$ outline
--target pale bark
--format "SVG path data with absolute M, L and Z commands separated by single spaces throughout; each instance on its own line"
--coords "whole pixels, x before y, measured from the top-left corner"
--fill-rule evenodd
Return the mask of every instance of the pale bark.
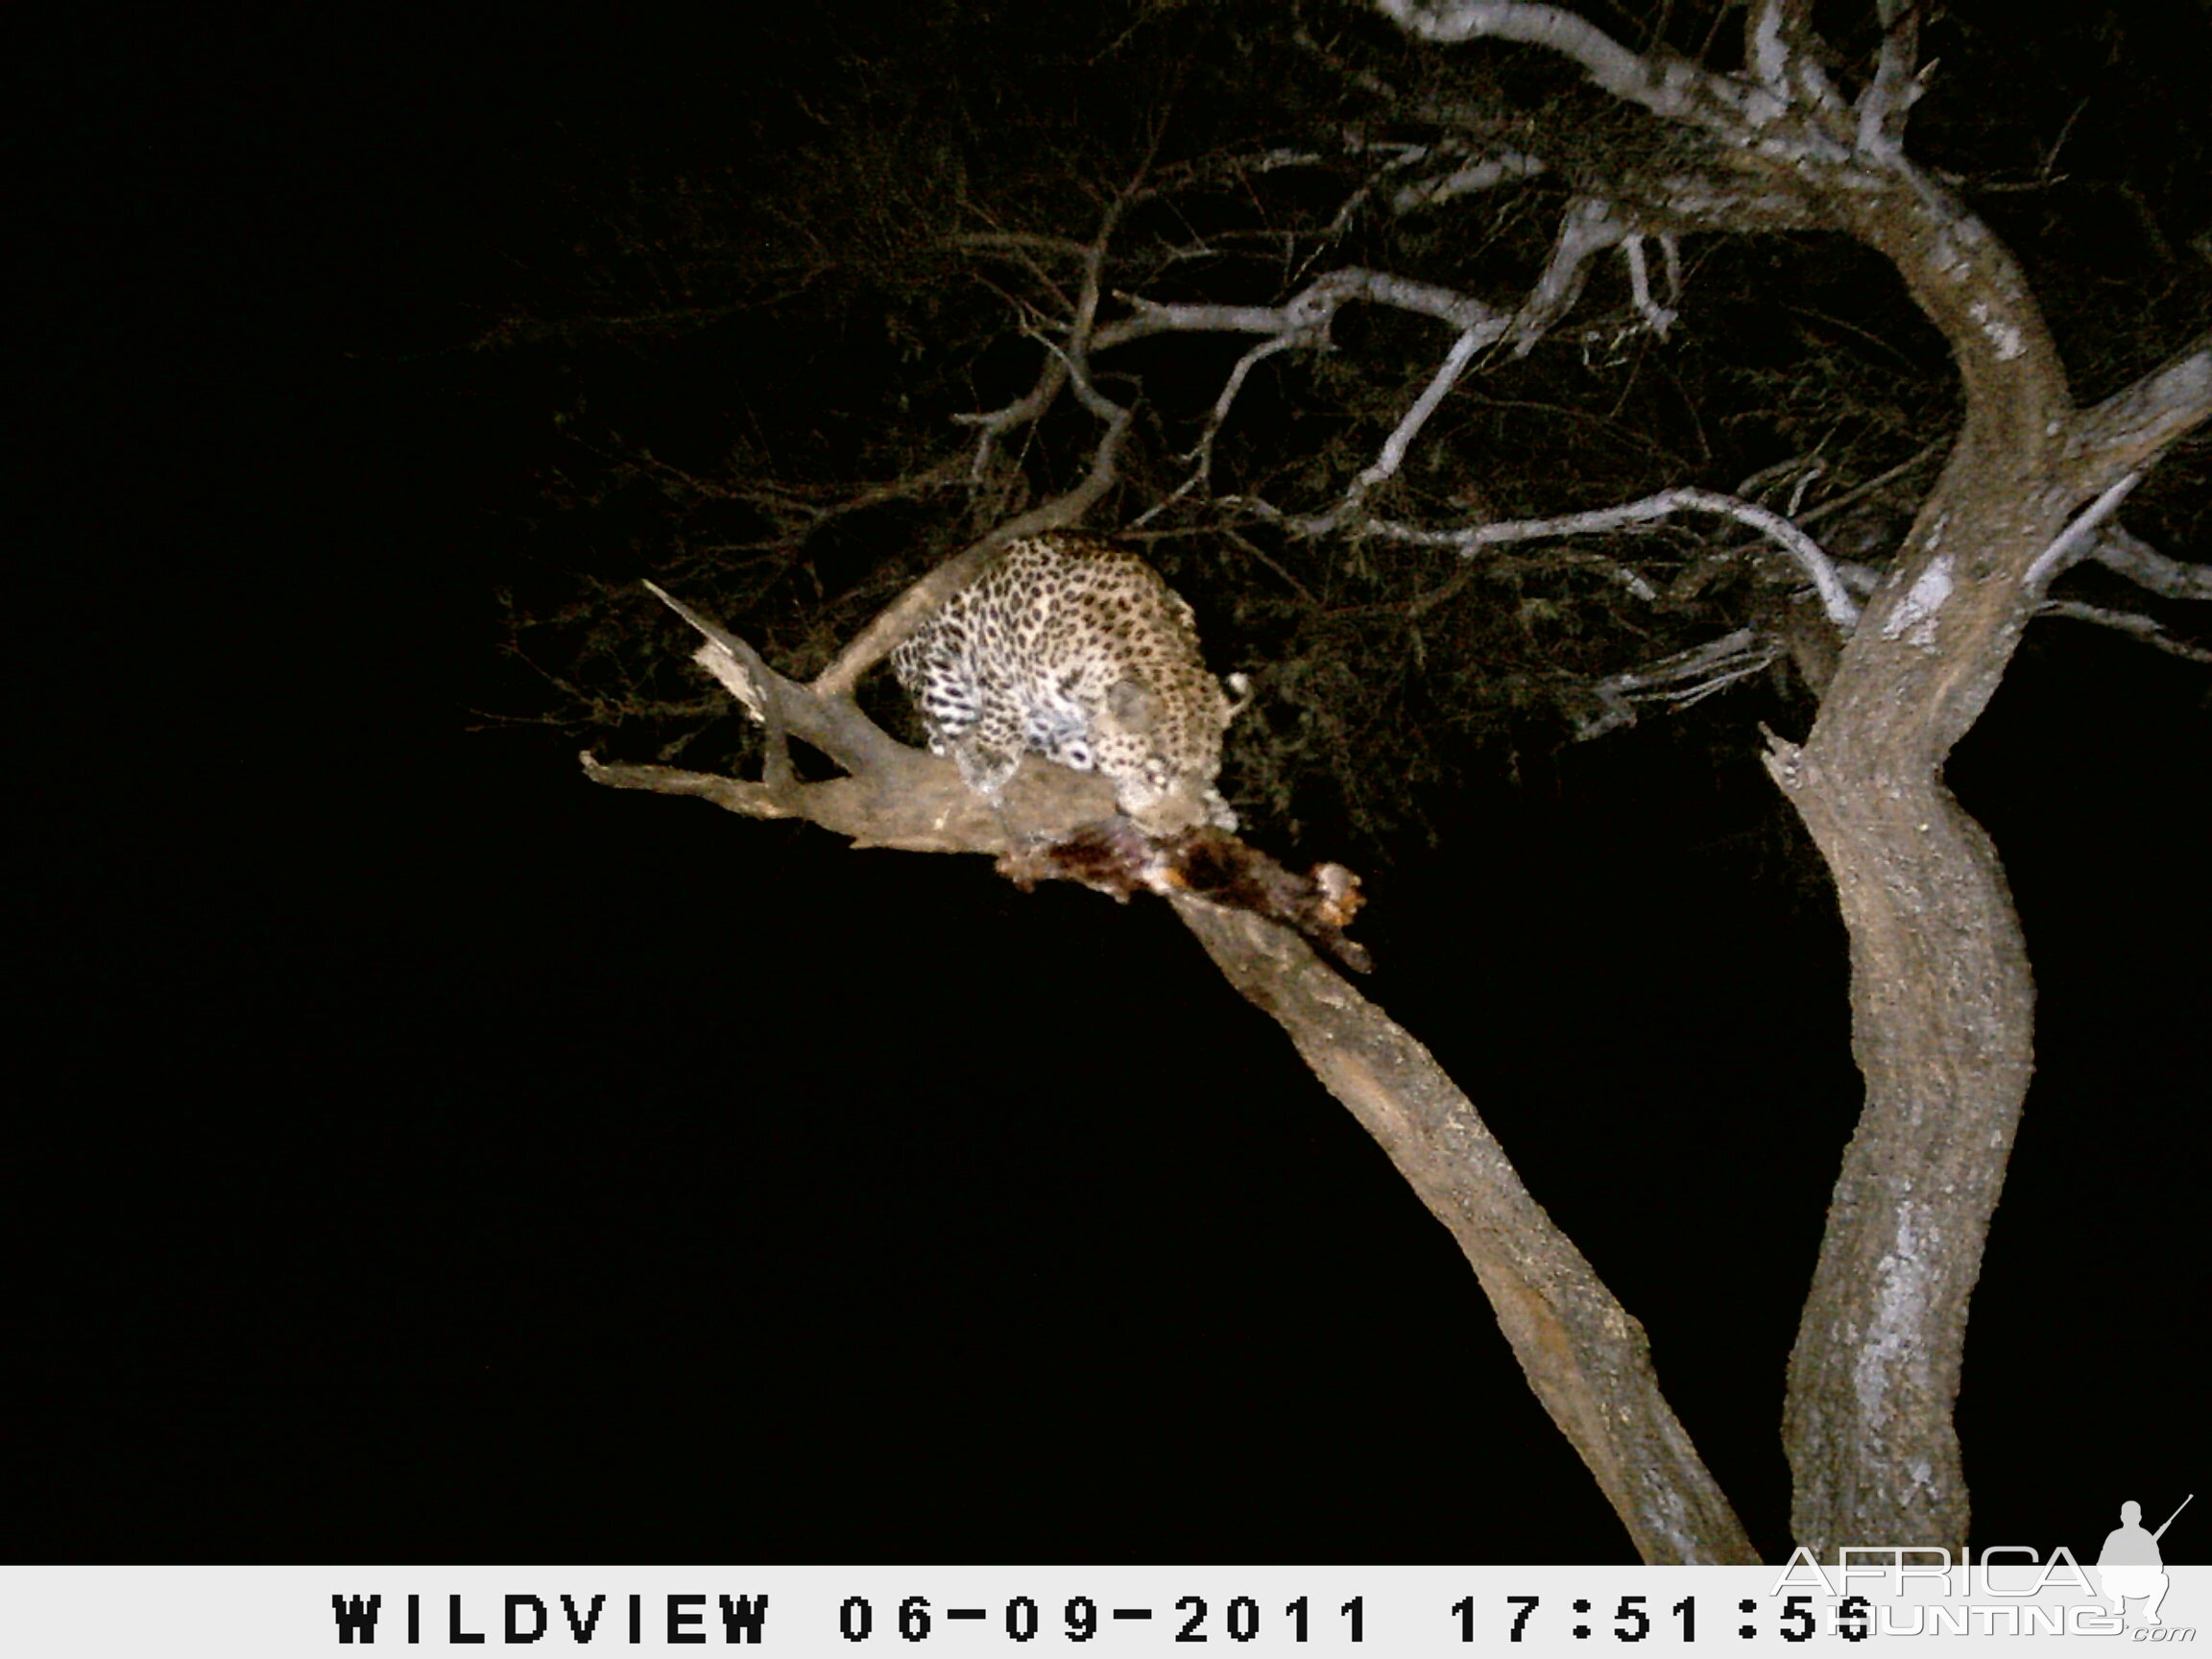
M 1859 1127 L 1846 1152 L 1791 1364 L 1785 1436 L 1794 1474 L 1793 1527 L 1798 1540 L 1830 1560 L 1842 1544 L 1913 1541 L 1962 1546 L 1970 1510 L 1952 1414 L 1961 1374 L 1967 1309 L 2032 1069 L 2032 984 L 2026 946 L 1995 847 L 1942 784 L 1943 761 L 1988 704 L 2038 602 L 2037 564 L 2066 538 L 2075 508 L 2114 489 L 2206 410 L 2203 390 L 2171 366 L 2101 408 L 2077 414 L 2036 303 L 2008 251 L 1961 206 L 1916 180 L 1839 204 L 1839 217 L 1894 262 L 1919 304 L 1948 336 L 1968 396 L 1964 428 L 1898 563 L 1848 643 L 1803 749 L 1776 744 L 1769 766 L 1803 816 L 1834 875 L 1851 943 L 1854 1053 L 1868 1087 Z

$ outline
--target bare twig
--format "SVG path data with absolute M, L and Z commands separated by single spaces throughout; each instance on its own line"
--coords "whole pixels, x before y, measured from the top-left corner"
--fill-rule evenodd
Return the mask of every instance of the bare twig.
M 1620 531 L 1657 521 L 1681 511 L 1716 513 L 1749 525 L 1777 542 L 1806 571 L 1831 620 L 1847 633 L 1856 626 L 1860 612 L 1833 561 L 1811 537 L 1773 511 L 1733 496 L 1693 488 L 1667 491 L 1622 505 L 1547 518 L 1495 522 L 1455 529 L 1432 529 L 1391 520 L 1370 518 L 1341 525 L 1333 515 L 1318 517 L 1286 516 L 1255 497 L 1235 498 L 1239 504 L 1302 535 L 1325 534 L 1343 528 L 1362 535 L 1414 545 L 1451 547 L 1466 558 L 1486 546 L 1525 541 Z
M 1369 492 L 1397 473 L 1415 439 L 1475 357 L 1476 353 L 1504 332 L 1502 318 L 1492 326 L 1470 328 L 1459 336 L 1426 387 L 1384 442 L 1378 458 L 1356 477 L 1334 508 L 1315 521 L 1324 534 L 1351 521 L 1359 511 Z
M 2212 601 L 2212 566 L 2183 562 L 2165 555 L 2117 524 L 2104 525 L 2089 557 L 2099 564 L 2152 592 L 2170 598 Z
M 2123 632 L 2161 651 L 2194 661 L 2212 663 L 2212 651 L 2168 634 L 2162 625 L 2151 617 L 2070 600 L 2045 600 L 2036 607 L 2036 614 L 2056 616 L 2085 622 Z
M 1292 349 L 1325 349 L 1333 318 L 1345 303 L 1361 301 L 1385 305 L 1451 323 L 1462 333 L 1429 385 L 1387 440 L 1377 462 L 1351 486 L 1337 512 L 1349 515 L 1364 493 L 1398 470 L 1419 431 L 1480 349 L 1502 337 L 1511 322 L 1507 315 L 1455 291 L 1363 268 L 1349 268 L 1325 275 L 1278 306 L 1160 304 L 1137 297 L 1132 317 L 1099 330 L 1094 351 L 1166 331 L 1219 331 L 1271 335 L 1241 356 L 1227 377 L 1197 444 L 1186 457 L 1194 468 L 1170 495 L 1137 521 L 1146 522 L 1167 505 L 1208 486 L 1214 445 L 1252 369 L 1267 356 Z
M 1885 31 L 1875 75 L 1863 91 L 1857 103 L 1857 149 L 1861 155 L 1885 166 L 1903 160 L 1902 134 L 1905 116 L 1925 87 L 1915 76 L 1921 0 L 1880 0 L 1879 15 Z
M 1790 517 L 1801 526 L 1818 521 L 1846 510 L 1918 468 L 1941 456 L 1950 446 L 1950 439 L 1940 439 L 1923 447 L 1913 456 L 1854 488 L 1800 513 L 1792 513 Z
M 1578 740 L 1591 739 L 1636 721 L 1634 704 L 1655 702 L 1685 709 L 1771 666 L 1783 654 L 1781 647 L 1747 627 L 1631 671 L 1610 677 L 1591 686 L 1604 712 L 1580 722 L 1575 734 Z
M 1208 483 L 1214 442 L 1252 368 L 1266 356 L 1293 347 L 1326 349 L 1330 325 L 1340 306 L 1356 299 L 1453 322 L 1461 331 L 1434 373 L 1385 439 L 1376 460 L 1357 476 L 1331 511 L 1305 521 L 1304 534 L 1321 535 L 1354 523 L 1370 493 L 1399 472 L 1419 435 L 1479 352 L 1511 332 L 1517 354 L 1527 354 L 1573 306 L 1583 287 L 1592 254 L 1624 243 L 1634 302 L 1647 326 L 1663 336 L 1675 315 L 1651 297 L 1642 236 L 1611 203 L 1582 197 L 1564 212 L 1551 256 L 1523 305 L 1510 316 L 1455 291 L 1358 267 L 1332 273 L 1277 307 L 1167 304 L 1135 299 L 1130 319 L 1100 330 L 1094 349 L 1169 330 L 1257 332 L 1273 336 L 1242 356 L 1231 372 L 1190 457 L 1194 469 L 1168 497 L 1144 516 L 1146 519 Z M 1678 270 L 1671 237 L 1665 239 L 1671 275 Z
M 1623 243 L 1630 276 L 1632 304 L 1652 333 L 1664 341 L 1677 315 L 1673 310 L 1658 304 L 1651 297 L 1645 254 L 1645 238 L 1640 234 L 1629 234 Z M 1678 255 L 1674 252 L 1673 238 L 1660 239 L 1670 254 L 1669 263 L 1671 275 L 1678 275 Z M 1677 289 L 1671 286 L 1670 298 L 1679 298 Z
M 1083 480 L 1071 490 L 999 526 L 911 585 L 867 625 L 811 684 L 818 696 L 850 698 L 862 674 L 885 657 L 942 601 L 979 572 L 998 551 L 1020 537 L 1076 524 L 1118 480 L 1119 456 L 1130 425 L 1130 411 L 1103 397 L 1092 382 L 1088 367 L 1101 297 L 1104 263 L 1111 239 L 1131 198 L 1126 191 L 1105 211 L 1098 232 L 1084 252 L 1083 287 L 1062 345 L 1040 339 L 1046 349 L 1046 364 L 1031 393 L 1011 406 L 970 421 L 983 428 L 975 467 L 985 466 L 983 446 L 1013 425 L 1037 420 L 1070 385 L 1086 410 L 1106 423 Z
M 953 415 L 954 421 L 977 428 L 977 439 L 970 461 L 969 475 L 972 482 L 983 482 L 989 475 L 998 445 L 1007 432 L 1042 419 L 1067 384 L 1068 371 L 1064 357 L 1047 353 L 1035 385 L 1022 397 L 996 410 Z
M 1392 209 L 1401 214 L 1440 204 L 1459 196 L 1488 190 L 1503 184 L 1542 175 L 1547 169 L 1543 160 L 1515 150 L 1497 150 L 1483 156 L 1481 159 L 1460 166 L 1448 175 L 1401 186 L 1392 196 Z
M 2092 552 L 2097 542 L 2099 529 L 2141 480 L 2141 472 L 2130 472 L 2117 479 L 2065 527 L 2035 559 L 2022 577 L 2022 589 L 2031 595 L 2040 595 L 2057 574 Z
M 1513 321 L 1516 355 L 1527 356 L 1555 323 L 1573 307 L 1587 281 L 1589 257 L 1627 240 L 1635 229 L 1610 202 L 1583 197 L 1570 204 L 1562 215 L 1550 259 Z

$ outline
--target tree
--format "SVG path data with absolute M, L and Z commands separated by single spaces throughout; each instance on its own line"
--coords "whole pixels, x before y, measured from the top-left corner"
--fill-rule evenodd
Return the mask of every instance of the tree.
M 655 566 L 705 643 L 697 657 L 760 729 L 760 780 L 586 757 L 599 782 L 707 797 L 750 817 L 800 817 L 868 845 L 1010 854 L 1111 813 L 1101 781 L 1028 762 L 999 817 L 967 793 L 950 765 L 896 740 L 857 702 L 863 673 L 1016 534 L 1082 522 L 1229 543 L 1279 596 L 1238 608 L 1278 643 L 1244 792 L 1289 814 L 1313 751 L 1358 747 L 1295 729 L 1284 715 L 1337 673 L 1376 726 L 1393 655 L 1454 659 L 1427 694 L 1494 733 L 1547 701 L 1586 736 L 1632 723 L 1643 706 L 1687 706 L 1787 661 L 1814 709 L 1802 742 L 1768 735 L 1766 767 L 1819 849 L 1850 935 L 1853 1047 L 1867 1087 L 1791 1359 L 1786 1417 L 1798 1542 L 1964 1541 L 1968 1503 L 1953 1419 L 1968 1305 L 2032 1066 L 2030 962 L 1996 849 L 1943 786 L 1943 762 L 1988 704 L 2032 616 L 2055 611 L 2210 661 L 2150 615 L 2050 593 L 2085 561 L 2169 597 L 2212 597 L 2212 580 L 2118 526 L 2118 508 L 2212 410 L 2212 332 L 2150 364 L 2149 328 L 2088 351 L 2107 391 L 2078 400 L 2029 273 L 1986 214 L 1906 146 L 1907 117 L 1934 87 L 1922 8 L 1887 0 L 1830 43 L 1802 0 L 1759 0 L 1727 36 L 1724 9 L 1662 12 L 1636 45 L 1573 11 L 1508 0 L 1383 1 L 1389 26 L 1334 14 L 1328 39 L 1230 16 L 1214 44 L 1296 65 L 1235 112 L 1162 87 L 1127 138 L 1137 156 L 1076 228 L 1050 186 L 1109 176 L 1064 132 L 982 175 L 898 86 L 873 78 L 754 247 L 688 188 L 640 202 L 626 245 L 669 300 L 626 321 L 663 332 L 830 285 L 848 322 L 892 295 L 884 347 L 916 367 L 879 410 L 820 435 L 796 463 L 757 443 L 717 475 L 609 438 L 606 471 L 574 497 L 601 507 L 650 486 L 680 515 Z M 1537 1393 L 1649 1561 L 1751 1559 L 1746 1537 L 1662 1396 L 1641 1330 L 1526 1191 L 1473 1107 L 1420 1046 L 1280 926 L 1190 894 L 1170 854 L 1132 875 L 1162 889 L 1238 990 L 1272 1016 L 1461 1244 Z M 1643 365 L 1683 324 L 1701 239 L 1783 234 L 1841 264 L 1838 237 L 1878 256 L 1938 337 L 1958 380 L 1950 427 L 1882 414 L 1867 364 L 1817 348 L 1826 395 L 1770 428 L 1827 434 L 1713 489 L 1661 445 L 1584 469 L 1562 500 L 1556 461 L 1502 478 L 1452 457 L 1446 410 L 1477 379 L 1558 372 L 1594 275 L 1617 258 L 1626 301 L 1579 329 L 1584 359 Z M 1540 607 L 1582 618 L 1556 672 L 1484 675 L 1470 648 L 1514 629 L 1457 601 L 1474 579 L 1548 585 Z M 937 540 L 952 536 L 964 517 L 968 545 L 926 569 L 888 557 L 794 605 L 793 578 L 821 575 L 837 527 L 937 507 Z M 1033 367 L 1020 394 L 965 416 L 962 445 L 920 436 L 908 406 L 1001 375 L 1019 351 Z M 1351 822 L 1372 829 L 1397 815 L 1371 745 L 1347 766 Z M 1846 553 L 1829 529 L 1869 506 L 1902 508 L 1911 527 Z M 669 724 L 705 709 L 637 678 L 613 713 Z M 608 328 L 608 305 L 576 320 L 506 325 L 499 341 Z M 789 752 L 796 737 L 843 774 L 810 781 Z M 1692 409 L 1720 382 L 1711 366 L 1681 372 Z M 1726 443 L 1707 444 L 1698 470 L 1725 478 Z M 1452 336 L 1440 357 L 1396 317 Z M 1423 548 L 1451 554 L 1452 575 L 1410 563 Z M 1623 666 L 1630 629 L 1662 648 Z M 761 649 L 718 625 L 743 614 Z M 839 475 L 889 462 L 868 487 Z

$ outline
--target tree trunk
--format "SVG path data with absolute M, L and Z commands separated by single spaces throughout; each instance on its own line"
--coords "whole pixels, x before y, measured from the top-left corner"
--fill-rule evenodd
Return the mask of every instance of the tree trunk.
M 1839 229 L 1883 254 L 1948 343 L 1965 394 L 1965 421 L 1949 463 L 1887 581 L 1854 626 L 1803 749 L 1775 739 L 1767 763 L 1808 825 L 1835 878 L 1851 944 L 1854 1050 L 1867 1084 L 1861 1122 L 1843 1159 L 1818 1264 L 1791 1361 L 1784 1440 L 1794 1471 L 1796 1539 L 1831 1560 L 1838 1546 L 1964 1545 L 1969 1510 L 1953 1424 L 1968 1305 L 2032 1070 L 2032 989 L 2024 942 L 1994 846 L 1942 786 L 1944 759 L 1989 702 L 2048 581 L 2163 448 L 2212 412 L 2212 335 L 2098 407 L 2077 410 L 2034 294 L 2002 240 L 1903 151 L 1904 118 L 1926 83 L 1915 75 L 1919 8 L 1885 3 L 1878 70 L 1847 105 L 1824 67 L 1809 4 L 1772 0 L 1749 8 L 1743 71 L 1717 74 L 1663 51 L 1629 51 L 1566 8 L 1483 0 L 1377 0 L 1404 28 L 1433 40 L 1509 39 L 1539 45 L 1575 61 L 1599 86 L 1681 129 L 1682 142 L 1609 157 L 1617 208 L 1644 230 Z M 2067 517 L 2092 498 L 2097 505 L 2066 535 Z
M 2027 574 L 2080 497 L 2059 456 L 2072 412 L 2061 369 L 2026 284 L 2004 246 L 1954 203 L 1898 194 L 1863 212 L 1858 232 L 1894 260 L 1919 302 L 1950 338 L 1967 394 L 1966 423 L 1942 478 L 1922 510 L 1897 566 L 1854 632 L 1804 748 L 1775 742 L 1767 764 L 1798 808 L 1834 876 L 1850 941 L 1854 1055 L 1866 1082 L 1865 1104 L 1836 1186 L 1818 1264 L 1791 1357 L 1783 1433 L 1794 1475 L 1793 1534 L 1827 1561 L 1840 1545 L 1964 1545 L 1970 1510 L 1952 1415 L 1960 1377 L 1967 1310 L 2032 1068 L 2032 983 L 2022 932 L 1994 845 L 1943 786 L 1943 761 L 1992 696 L 2033 609 Z
M 1819 1260 L 1791 1360 L 1784 1434 L 1794 1476 L 1792 1533 L 1826 1561 L 1840 1544 L 1937 1544 L 1957 1549 L 1967 1537 L 1968 1499 L 1953 1420 L 1970 1297 L 2032 1069 L 2032 984 L 2025 943 L 1995 846 L 1942 785 L 1940 758 L 1929 758 L 1928 710 L 1899 693 L 1894 669 L 1872 667 L 1847 684 L 1839 677 L 1804 749 L 1777 744 L 1768 764 L 1796 805 L 1834 875 L 1850 941 L 1854 1055 L 1866 1082 L 1866 1101 L 1835 1190 Z

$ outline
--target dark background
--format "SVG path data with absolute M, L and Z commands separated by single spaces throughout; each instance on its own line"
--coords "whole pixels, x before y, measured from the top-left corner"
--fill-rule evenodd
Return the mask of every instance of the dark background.
M 504 428 L 451 366 L 550 134 L 589 127 L 604 145 L 777 72 L 744 37 L 532 14 L 449 24 L 236 16 L 32 42 L 22 172 L 37 295 L 25 313 L 31 443 L 16 449 L 25 875 L 12 893 L 24 1034 L 10 1176 L 9 1555 L 20 1559 L 1628 1560 L 1626 1538 L 1520 1379 L 1464 1262 L 1374 1148 L 1158 904 L 1008 888 L 979 861 L 846 852 L 823 833 L 587 785 L 562 741 L 470 732 L 495 643 Z M 1718 768 L 1652 726 L 1471 793 L 1442 843 L 1370 873 L 1371 996 L 1429 1044 L 1483 1111 L 1533 1190 L 1650 1333 L 1668 1393 L 1764 1551 L 1788 1550 L 1781 1374 L 1856 1094 L 1834 906 L 1778 854 L 1748 722 L 1739 763 Z M 1978 1542 L 2094 1549 L 2125 1497 L 2160 1519 L 2202 1475 L 2208 709 L 2205 670 L 2059 621 L 2039 626 L 1951 777 L 2006 854 L 2041 986 L 2038 1072 L 1977 1300 L 1960 1408 Z M 2204 1559 L 2184 1525 L 2168 1559 Z

